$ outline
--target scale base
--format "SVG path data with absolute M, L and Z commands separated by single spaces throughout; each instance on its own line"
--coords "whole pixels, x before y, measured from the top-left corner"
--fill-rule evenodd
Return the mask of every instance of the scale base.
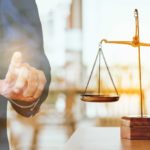
M 121 122 L 121 138 L 125 139 L 134 140 L 150 140 L 150 117 L 142 117 L 144 118 L 140 117 L 122 117 Z

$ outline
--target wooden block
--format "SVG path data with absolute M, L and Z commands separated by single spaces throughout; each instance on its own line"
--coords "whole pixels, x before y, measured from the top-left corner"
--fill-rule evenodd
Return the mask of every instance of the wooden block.
M 146 117 L 141 118 L 139 117 L 123 117 L 121 120 L 121 138 L 135 140 L 150 140 L 150 118 Z

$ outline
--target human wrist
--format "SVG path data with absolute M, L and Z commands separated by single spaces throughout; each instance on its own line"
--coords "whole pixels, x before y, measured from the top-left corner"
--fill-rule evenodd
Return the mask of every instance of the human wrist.
M 37 104 L 39 100 L 40 99 L 37 99 L 33 101 L 23 101 L 11 99 L 9 98 L 8 100 L 14 105 L 20 108 L 25 109 L 33 109 Z

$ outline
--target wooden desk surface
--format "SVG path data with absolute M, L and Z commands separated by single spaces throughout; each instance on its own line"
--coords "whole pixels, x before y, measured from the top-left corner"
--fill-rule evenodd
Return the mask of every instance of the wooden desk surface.
M 80 128 L 75 131 L 75 132 L 64 146 L 63 149 L 64 150 L 150 150 L 150 140 L 132 140 L 120 139 L 120 128 L 97 127 L 88 127 L 86 128 Z

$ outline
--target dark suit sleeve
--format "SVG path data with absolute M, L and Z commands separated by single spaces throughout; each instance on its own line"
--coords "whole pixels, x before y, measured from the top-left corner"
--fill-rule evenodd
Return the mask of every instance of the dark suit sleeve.
M 48 94 L 50 81 L 50 66 L 47 58 L 44 52 L 43 45 L 43 38 L 41 25 L 35 0 L 1 0 L 0 7 L 1 5 L 0 20 L 1 37 L 0 41 L 2 44 L 1 52 L 3 52 L 3 55 L 1 68 L 3 67 L 4 72 L 3 77 L 6 75 L 10 61 L 12 56 L 15 51 L 20 51 L 23 55 L 23 61 L 28 63 L 32 66 L 44 72 L 47 80 L 47 83 L 43 92 L 37 103 L 34 107 L 35 108 L 21 108 L 16 105 L 12 104 L 13 108 L 20 114 L 26 117 L 32 116 L 36 114 L 38 111 L 42 103 L 46 98 Z M 25 106 L 31 104 L 28 102 L 20 102 L 16 100 L 14 101 L 18 103 L 21 105 Z M 7 61 L 6 59 L 7 56 Z

